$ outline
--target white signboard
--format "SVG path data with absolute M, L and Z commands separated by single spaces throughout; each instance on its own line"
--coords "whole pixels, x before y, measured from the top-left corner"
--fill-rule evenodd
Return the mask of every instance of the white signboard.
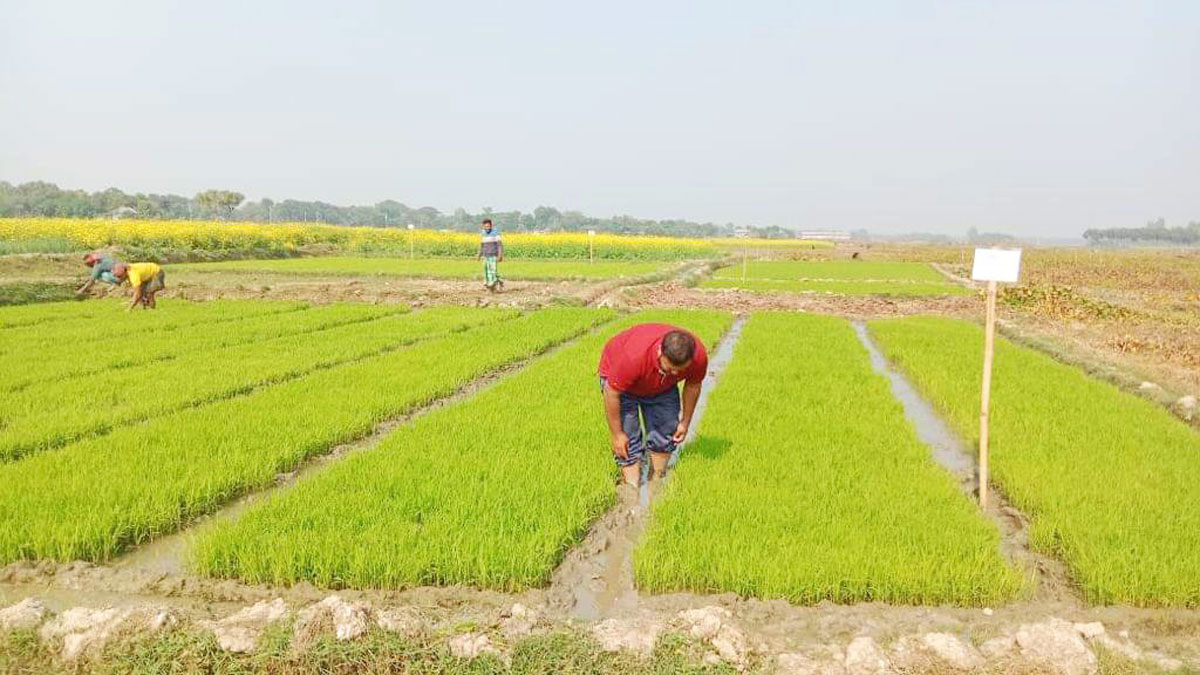
M 1020 267 L 1021 249 L 998 249 L 976 248 L 971 276 L 974 281 L 1018 282 Z
M 588 235 L 591 236 L 595 236 L 596 232 L 595 230 L 588 230 Z

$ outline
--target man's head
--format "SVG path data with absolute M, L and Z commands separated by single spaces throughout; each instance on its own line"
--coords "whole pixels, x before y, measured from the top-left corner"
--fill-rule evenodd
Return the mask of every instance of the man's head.
M 100 256 L 95 252 L 90 252 L 84 256 L 84 264 L 89 267 L 93 267 L 100 260 Z
M 661 369 L 674 375 L 679 375 L 686 371 L 691 364 L 695 351 L 695 340 L 691 335 L 683 331 L 675 330 L 666 334 L 663 339 L 659 360 Z
M 128 274 L 128 265 L 125 263 L 118 263 L 114 266 L 112 274 L 118 279 L 123 280 L 127 278 Z
M 485 231 L 489 231 L 493 229 L 493 225 L 492 220 L 489 218 L 482 221 L 482 227 Z

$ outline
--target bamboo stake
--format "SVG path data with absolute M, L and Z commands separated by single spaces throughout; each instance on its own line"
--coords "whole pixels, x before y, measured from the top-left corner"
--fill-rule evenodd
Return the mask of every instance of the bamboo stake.
M 994 338 L 996 314 L 997 281 L 989 281 L 987 288 L 987 301 L 985 335 L 980 417 L 979 464 L 979 501 L 981 508 L 986 508 L 988 501 L 988 471 L 989 453 L 988 444 L 990 397 L 994 347 Z

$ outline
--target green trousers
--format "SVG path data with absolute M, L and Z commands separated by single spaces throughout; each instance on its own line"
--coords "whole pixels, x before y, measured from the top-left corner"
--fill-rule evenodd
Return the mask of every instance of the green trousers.
M 485 285 L 492 286 L 501 281 L 498 272 L 498 257 L 494 256 L 489 256 L 483 258 L 484 264 Z

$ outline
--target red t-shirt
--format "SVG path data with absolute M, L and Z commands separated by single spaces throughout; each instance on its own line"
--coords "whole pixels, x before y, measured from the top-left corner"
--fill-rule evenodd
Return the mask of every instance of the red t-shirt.
M 614 336 L 605 344 L 598 369 L 599 375 L 607 380 L 608 386 L 618 391 L 636 396 L 647 397 L 658 395 L 673 387 L 682 379 L 692 383 L 702 382 L 707 370 L 707 354 L 701 341 L 688 331 L 666 324 L 647 323 L 634 326 Z M 695 341 L 695 353 L 687 370 L 680 376 L 660 371 L 659 359 L 663 338 L 671 331 L 682 330 L 692 336 Z

